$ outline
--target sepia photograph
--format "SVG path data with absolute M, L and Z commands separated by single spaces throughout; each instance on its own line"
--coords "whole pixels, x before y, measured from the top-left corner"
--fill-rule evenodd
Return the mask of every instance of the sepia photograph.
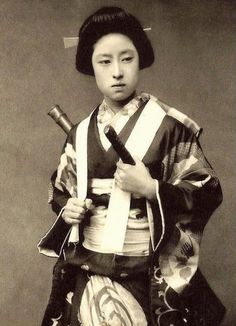
M 235 221 L 236 165 L 236 1 L 229 0 L 0 0 L 0 74 L 1 128 L 0 155 L 2 167 L 0 172 L 1 214 L 0 256 L 1 260 L 1 303 L 0 324 L 7 326 L 236 326 L 236 225 Z

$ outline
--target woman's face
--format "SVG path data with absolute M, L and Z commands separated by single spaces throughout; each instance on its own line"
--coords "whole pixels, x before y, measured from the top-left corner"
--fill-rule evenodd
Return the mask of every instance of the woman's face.
M 126 36 L 122 34 L 113 34 L 113 33 L 104 36 L 97 41 L 94 46 L 94 51 L 92 57 L 92 63 L 95 77 L 98 88 L 103 93 L 108 105 L 119 105 L 119 103 L 124 102 L 135 92 L 138 83 L 139 75 L 139 55 L 132 41 Z

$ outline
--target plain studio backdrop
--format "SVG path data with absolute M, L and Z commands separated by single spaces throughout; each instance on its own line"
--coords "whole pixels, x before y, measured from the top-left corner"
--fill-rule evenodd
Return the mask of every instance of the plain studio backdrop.
M 46 115 L 51 106 L 57 102 L 74 122 L 81 120 L 101 101 L 101 96 L 96 89 L 93 78 L 81 75 L 75 69 L 75 48 L 64 49 L 63 37 L 77 36 L 79 27 L 87 16 L 103 5 L 115 5 L 123 7 L 138 17 L 144 26 L 153 28 L 148 33 L 155 50 L 156 60 L 153 66 L 142 73 L 139 89 L 151 93 L 190 116 L 200 124 L 204 129 L 201 139 L 203 150 L 220 178 L 224 195 L 224 202 L 211 218 L 205 230 L 201 248 L 200 266 L 209 283 L 227 308 L 227 312 L 223 325 L 228 326 L 235 325 L 236 319 L 235 277 L 236 273 L 235 258 L 236 239 L 235 234 L 235 158 L 235 67 L 236 41 L 235 37 L 236 5 L 235 1 L 205 0 L 154 1 L 56 0 L 34 1 L 1 0 L 0 5 L 0 122 L 1 126 L 0 153 L 1 234 L 0 239 L 1 270 L 0 323 L 5 326 L 26 326 L 39 325 L 47 302 L 51 286 L 51 274 L 55 260 L 38 254 L 36 246 L 40 238 L 53 222 L 55 217 L 47 203 L 47 193 L 49 177 L 57 166 L 62 146 L 65 140 L 65 133 Z

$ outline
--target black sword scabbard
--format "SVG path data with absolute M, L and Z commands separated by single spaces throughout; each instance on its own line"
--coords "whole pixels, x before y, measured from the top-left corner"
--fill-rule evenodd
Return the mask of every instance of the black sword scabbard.
M 135 165 L 135 162 L 131 155 L 119 138 L 119 137 L 113 127 L 109 125 L 108 125 L 104 128 L 104 132 L 106 136 L 111 143 L 114 149 L 117 153 L 123 162 L 124 163 L 132 165 Z

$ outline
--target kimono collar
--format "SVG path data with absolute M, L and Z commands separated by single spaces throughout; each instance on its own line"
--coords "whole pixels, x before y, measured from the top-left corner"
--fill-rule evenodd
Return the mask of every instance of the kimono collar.
M 130 117 L 146 102 L 150 99 L 158 103 L 167 114 L 167 115 L 171 116 L 182 123 L 188 128 L 195 134 L 198 139 L 201 134 L 202 129 L 195 121 L 186 115 L 174 108 L 169 106 L 161 101 L 157 98 L 150 94 L 143 92 L 135 97 L 116 113 L 113 112 L 104 99 L 99 108 L 98 116 L 97 117 L 98 125 L 104 125 L 111 124 L 114 128 L 116 124 L 120 117 L 125 116 Z
M 126 116 L 131 117 L 143 104 L 145 102 L 148 100 L 147 97 L 142 94 L 136 96 L 132 99 L 116 113 L 114 113 L 104 99 L 102 103 L 100 104 L 98 113 L 97 118 L 98 123 L 105 124 L 110 124 L 115 117 L 115 120 L 121 116 Z

